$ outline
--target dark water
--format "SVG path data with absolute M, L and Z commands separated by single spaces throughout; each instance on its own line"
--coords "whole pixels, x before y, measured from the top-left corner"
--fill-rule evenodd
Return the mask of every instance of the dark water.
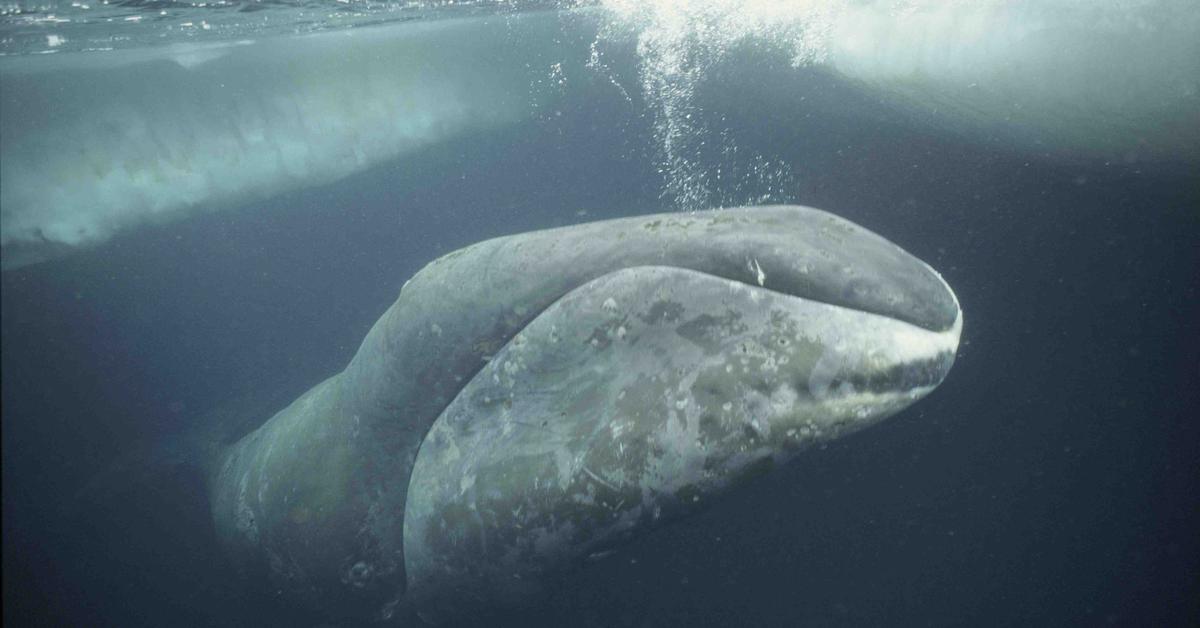
M 741 202 L 761 195 L 831 210 L 888 237 L 941 271 L 961 299 L 966 324 L 958 362 L 940 390 L 895 419 L 818 451 L 695 518 L 667 527 L 587 569 L 580 582 L 528 616 L 489 618 L 489 625 L 678 626 L 793 625 L 1196 625 L 1200 620 L 1200 412 L 1200 307 L 1200 177 L 1183 167 L 1146 164 L 1066 164 L 866 115 L 803 120 L 791 112 L 710 93 L 715 106 L 737 111 L 739 155 L 715 151 L 705 159 L 749 172 L 756 153 L 789 163 L 791 175 L 762 188 L 744 178 L 714 188 L 714 202 Z M 135 232 L 87 254 L 2 275 L 4 614 L 5 625 L 170 626 L 300 626 L 320 623 L 233 579 L 215 546 L 200 479 L 183 471 L 149 474 L 122 491 L 101 490 L 87 482 L 122 454 L 194 427 L 222 403 L 266 415 L 347 363 L 367 329 L 394 299 L 403 281 L 430 259 L 481 238 L 541 227 L 665 209 L 648 119 L 614 94 L 568 101 L 559 113 L 520 127 L 456 141 L 321 189 L 293 193 L 253 208 Z

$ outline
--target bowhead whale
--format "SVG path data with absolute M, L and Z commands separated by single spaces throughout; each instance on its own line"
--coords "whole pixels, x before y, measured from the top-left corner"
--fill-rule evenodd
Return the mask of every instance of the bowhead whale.
M 533 600 L 548 581 L 567 577 L 588 558 L 707 504 L 811 447 L 876 423 L 926 396 L 944 379 L 954 360 L 963 319 L 955 295 L 935 271 L 891 242 L 844 219 L 809 207 L 775 206 L 618 219 L 502 237 L 449 253 L 417 273 L 370 331 L 347 368 L 307 392 L 231 446 L 208 448 L 207 474 L 212 514 L 220 543 L 242 574 L 330 617 L 402 621 L 456 619 Z

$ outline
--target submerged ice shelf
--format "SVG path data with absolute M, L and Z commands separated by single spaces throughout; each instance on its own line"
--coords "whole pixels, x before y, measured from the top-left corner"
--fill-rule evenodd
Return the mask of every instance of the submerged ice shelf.
M 860 95 L 892 119 L 1045 158 L 1108 162 L 1200 162 L 1200 13 L 1179 0 L 1144 0 L 1115 7 L 1068 0 L 963 3 L 920 0 L 900 2 L 830 0 L 795 2 L 736 0 L 649 1 L 605 0 L 546 12 L 538 2 L 480 16 L 436 16 L 375 26 L 242 39 L 167 38 L 162 45 L 83 53 L 60 40 L 53 53 L 0 56 L 0 79 L 7 97 L 0 101 L 0 257 L 6 270 L 98 245 L 139 225 L 176 221 L 196 213 L 248 206 L 254 200 L 326 183 L 455 138 L 528 120 L 569 89 L 621 89 L 629 106 L 643 102 L 653 120 L 666 191 L 679 207 L 711 206 L 709 166 L 694 157 L 696 149 L 713 139 L 728 112 L 705 110 L 695 97 L 714 75 L 743 77 L 731 99 L 753 99 L 781 112 L 776 123 L 785 127 L 807 116 L 839 113 L 841 103 L 806 97 L 806 82 L 818 73 L 835 78 L 848 95 Z M 12 32 L 16 17 L 48 20 L 46 12 L 4 16 L 5 29 Z M 612 73 L 611 80 L 566 80 L 582 72 Z M 636 67 L 614 67 L 608 59 L 636 58 Z M 641 100 L 623 91 L 641 84 Z

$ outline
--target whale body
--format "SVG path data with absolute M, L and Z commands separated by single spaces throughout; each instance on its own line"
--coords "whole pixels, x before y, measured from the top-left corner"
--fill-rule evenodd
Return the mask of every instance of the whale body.
M 776 206 L 619 219 L 495 238 L 443 256 L 417 273 L 370 331 L 347 368 L 308 391 L 239 442 L 213 451 L 208 471 L 211 511 L 221 545 L 242 574 L 330 617 L 384 620 L 419 617 L 433 621 L 530 603 L 550 580 L 568 576 L 591 556 L 695 510 L 810 447 L 876 423 L 929 394 L 943 379 L 953 363 L 963 320 L 954 294 L 934 270 L 882 237 L 828 213 L 806 207 Z

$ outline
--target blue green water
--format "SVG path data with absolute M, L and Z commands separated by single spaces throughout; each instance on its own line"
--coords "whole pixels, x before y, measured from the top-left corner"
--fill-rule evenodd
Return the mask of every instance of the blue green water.
M 594 563 L 528 615 L 488 618 L 490 625 L 680 626 L 793 625 L 1194 625 L 1200 617 L 1198 463 L 1200 179 L 1193 139 L 1200 131 L 1193 11 L 1171 2 L 1132 2 L 1120 12 L 1070 2 L 1014 3 L 1015 10 L 970 16 L 946 31 L 906 22 L 904 10 L 871 12 L 875 3 L 687 3 L 633 7 L 617 2 L 581 10 L 544 5 L 220 4 L 10 5 L 0 30 L 0 183 L 6 270 L 2 274 L 4 618 L 9 625 L 196 626 L 320 625 L 327 620 L 233 575 L 214 540 L 202 480 L 185 472 L 142 477 L 121 491 L 98 491 L 88 482 L 124 457 L 210 421 L 247 429 L 344 365 L 413 272 L 442 253 L 496 235 L 626 215 L 765 202 L 795 202 L 832 211 L 882 234 L 939 270 L 958 295 L 967 320 L 957 364 L 935 394 L 888 422 L 804 456 L 745 491 Z M 939 12 L 942 4 L 911 2 L 907 10 Z

